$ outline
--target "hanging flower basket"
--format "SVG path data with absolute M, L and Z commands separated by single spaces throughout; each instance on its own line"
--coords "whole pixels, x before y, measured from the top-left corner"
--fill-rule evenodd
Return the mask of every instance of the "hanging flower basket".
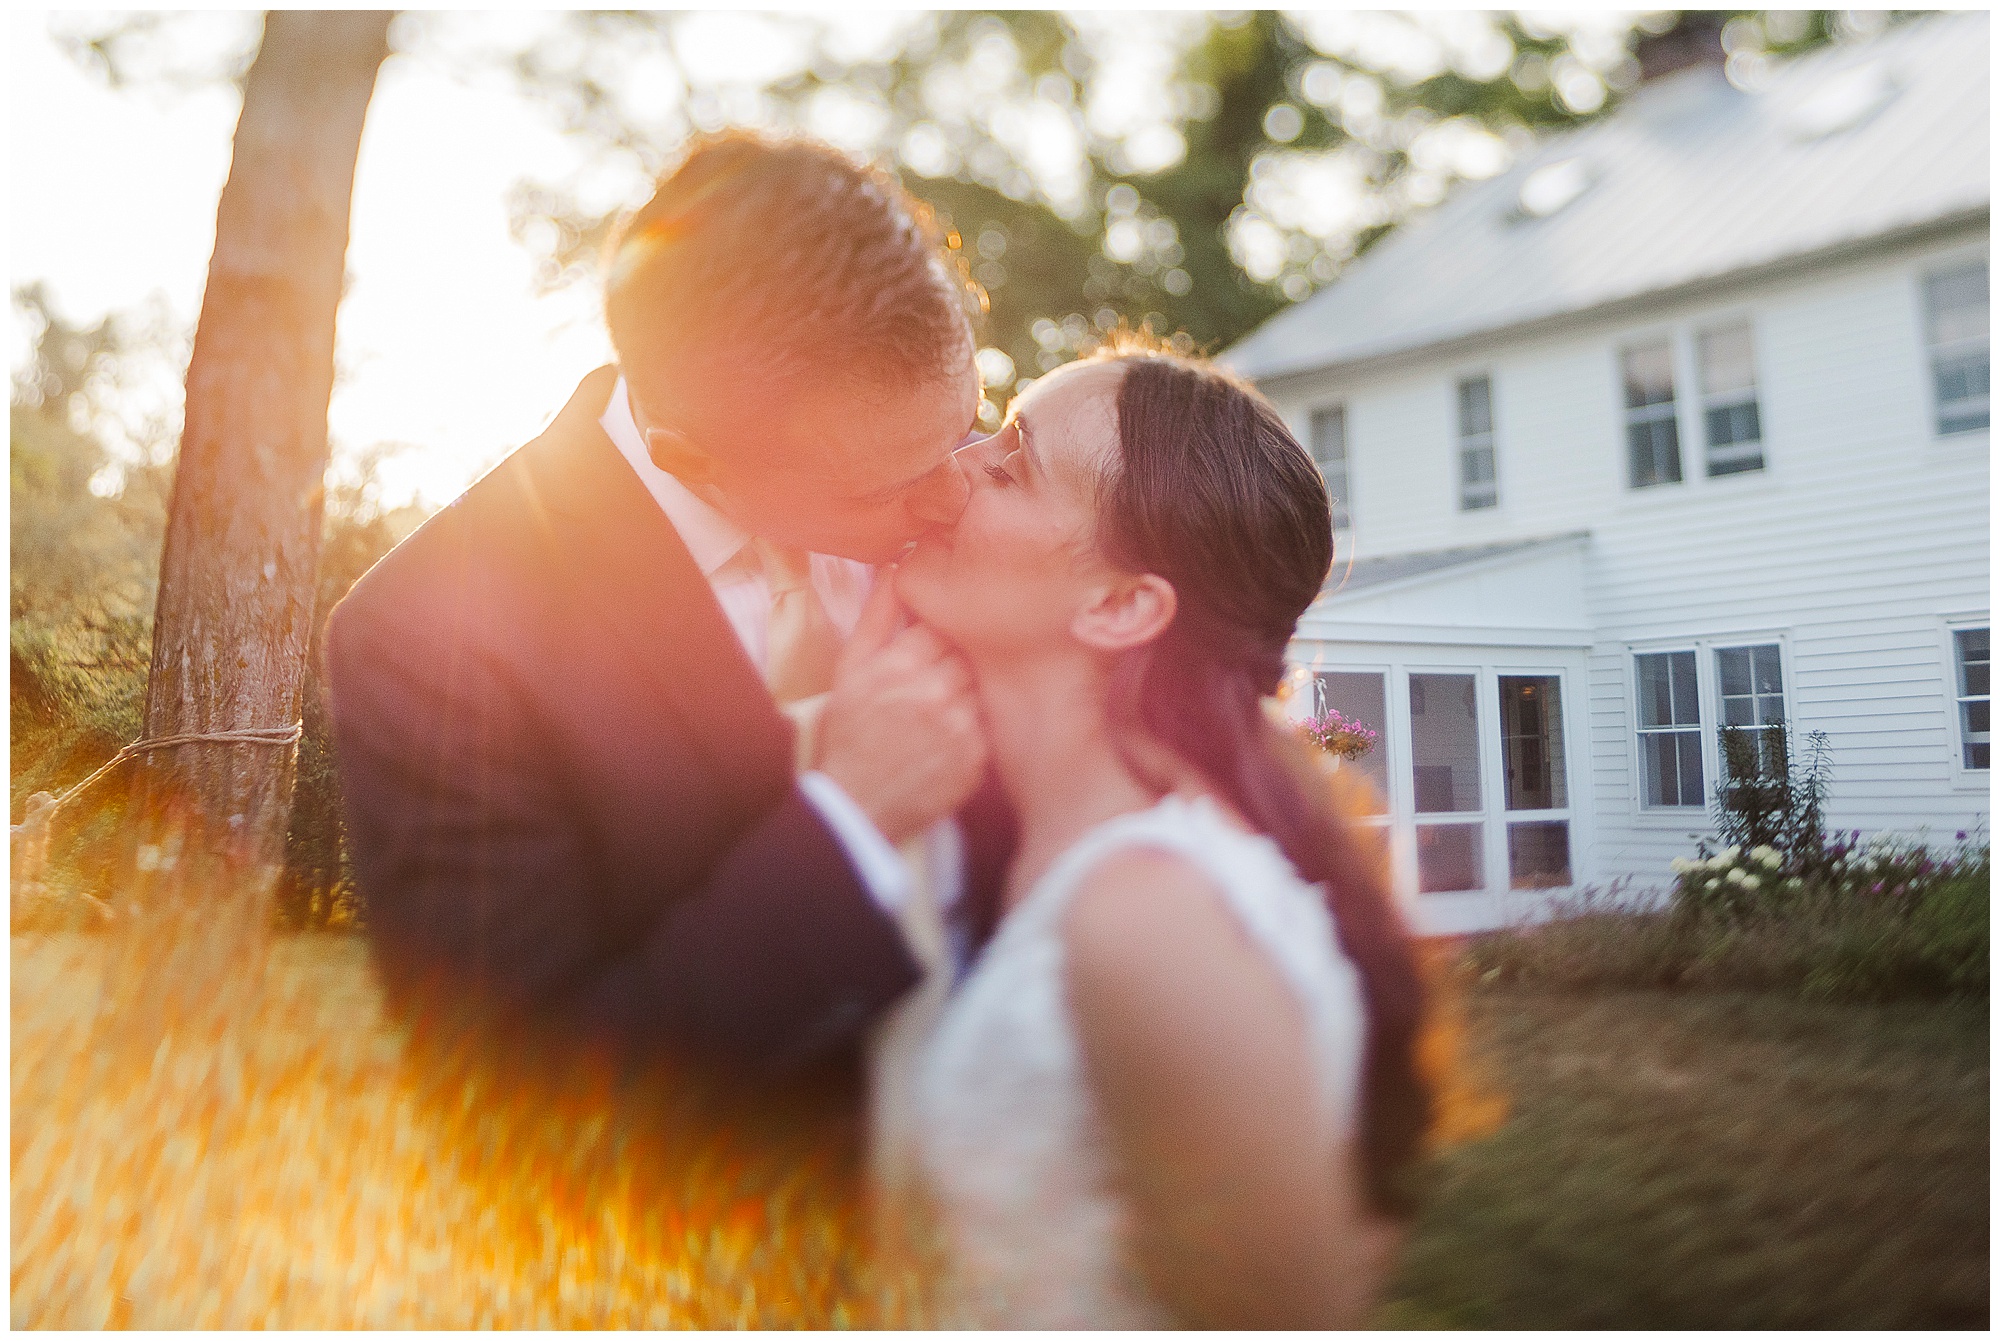
M 1336 710 L 1326 709 L 1305 720 L 1300 726 L 1311 741 L 1336 759 L 1357 760 L 1371 752 L 1379 742 L 1378 733 L 1366 726 L 1344 716 Z

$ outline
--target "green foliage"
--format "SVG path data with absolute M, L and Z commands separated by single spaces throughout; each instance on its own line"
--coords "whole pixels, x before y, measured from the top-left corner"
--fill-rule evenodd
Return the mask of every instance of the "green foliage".
M 1518 145 L 1525 133 L 1583 122 L 1610 110 L 1638 73 L 1628 49 L 1640 34 L 1673 26 L 1671 13 L 1624 30 L 1509 14 L 1468 16 L 1452 42 L 1412 15 L 1334 16 L 1253 11 L 1209 14 L 1087 16 L 1037 11 L 946 11 L 910 17 L 887 47 L 855 52 L 819 19 L 785 19 L 808 50 L 801 67 L 728 102 L 683 62 L 677 39 L 688 16 L 660 13 L 574 14 L 565 40 L 521 53 L 514 72 L 572 131 L 657 171 L 673 147 L 653 99 L 635 107 L 630 91 L 640 82 L 656 93 L 666 69 L 687 88 L 680 112 L 665 119 L 681 131 L 739 120 L 809 127 L 823 96 L 865 105 L 873 122 L 860 151 L 892 164 L 958 235 L 965 261 L 992 304 L 984 338 L 1028 378 L 1071 358 L 1119 321 L 1187 335 L 1192 345 L 1219 349 L 1327 281 L 1390 227 L 1435 202 L 1463 170 L 1425 138 L 1431 131 L 1484 132 Z M 525 183 L 514 199 L 516 234 L 542 251 L 544 280 L 556 284 L 588 275 L 611 214 L 582 203 L 585 190 Z M 1104 75 L 1117 48 L 1136 40 L 1169 46 L 1158 132 L 1181 150 L 1140 158 L 1132 131 L 1100 117 Z M 1358 189 L 1352 212 L 1337 220 L 1302 218 L 1289 176 L 1335 166 Z M 1735 37 L 1760 51 L 1824 40 L 1825 25 L 1774 34 L 1747 20 Z M 1246 266 L 1242 231 L 1275 239 L 1276 255 Z M 1075 168 L 1050 173 L 1046 150 L 1070 137 L 1078 147 Z M 1397 64 L 1412 45 L 1438 53 L 1429 63 Z M 1034 132 L 1029 113 L 1066 122 Z
M 1864 857 L 1850 863 L 1855 874 L 1845 881 L 1811 884 L 1795 880 L 1769 897 L 1712 895 L 1679 899 L 1663 912 L 1616 899 L 1586 898 L 1546 925 L 1511 929 L 1475 939 L 1468 947 L 1468 964 L 1484 981 L 1583 990 L 1650 988 L 1770 991 L 1807 999 L 1848 1000 L 1961 997 L 1984 998 L 1988 991 L 1990 868 L 1986 847 L 1967 847 L 1948 859 L 1902 854 L 1893 859 Z M 1893 870 L 1907 873 L 1901 894 L 1876 877 Z M 1761 863 L 1736 864 L 1732 856 L 1727 870 L 1742 871 Z

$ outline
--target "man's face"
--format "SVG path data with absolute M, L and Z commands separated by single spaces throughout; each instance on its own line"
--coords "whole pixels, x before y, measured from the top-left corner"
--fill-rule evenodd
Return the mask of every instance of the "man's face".
M 700 496 L 752 534 L 874 564 L 891 560 L 922 535 L 956 523 L 970 488 L 952 452 L 975 425 L 980 389 L 969 339 L 928 379 L 900 383 L 845 371 L 780 389 L 712 367 L 706 376 L 678 376 L 634 395 L 634 410 L 643 431 L 667 424 L 708 461 L 707 479 L 682 478 Z

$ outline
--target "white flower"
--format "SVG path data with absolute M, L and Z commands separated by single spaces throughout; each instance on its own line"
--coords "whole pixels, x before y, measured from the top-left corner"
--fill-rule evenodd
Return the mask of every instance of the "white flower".
M 1670 871 L 1677 875 L 1684 875 L 1693 868 L 1693 864 L 1685 858 L 1677 857 L 1670 861 L 1669 866 Z
M 1717 861 L 1724 866 L 1733 865 L 1742 851 L 1738 845 L 1731 845 L 1718 854 Z
M 1759 876 L 1752 874 L 1743 877 L 1742 882 L 1745 888 L 1754 890 L 1760 886 L 1761 880 Z
M 1732 868 L 1725 873 L 1727 881 L 1734 884 L 1743 884 L 1746 878 L 1741 870 Z
M 1755 861 L 1765 866 L 1775 868 L 1782 865 L 1782 858 L 1776 850 L 1768 845 L 1759 845 L 1751 849 L 1749 856 Z

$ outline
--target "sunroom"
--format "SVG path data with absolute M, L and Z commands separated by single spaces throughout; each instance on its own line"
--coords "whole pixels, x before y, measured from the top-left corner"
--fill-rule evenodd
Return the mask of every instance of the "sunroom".
M 1297 715 L 1329 707 L 1377 734 L 1373 749 L 1342 766 L 1360 770 L 1378 794 L 1375 814 L 1364 821 L 1386 845 L 1398 894 L 1420 934 L 1468 933 L 1539 915 L 1556 895 L 1590 880 L 1591 831 L 1586 676 L 1592 638 L 1583 590 L 1587 532 L 1549 538 L 1365 560 L 1335 571 L 1327 592 L 1305 616 L 1290 651 L 1292 689 L 1287 706 Z

